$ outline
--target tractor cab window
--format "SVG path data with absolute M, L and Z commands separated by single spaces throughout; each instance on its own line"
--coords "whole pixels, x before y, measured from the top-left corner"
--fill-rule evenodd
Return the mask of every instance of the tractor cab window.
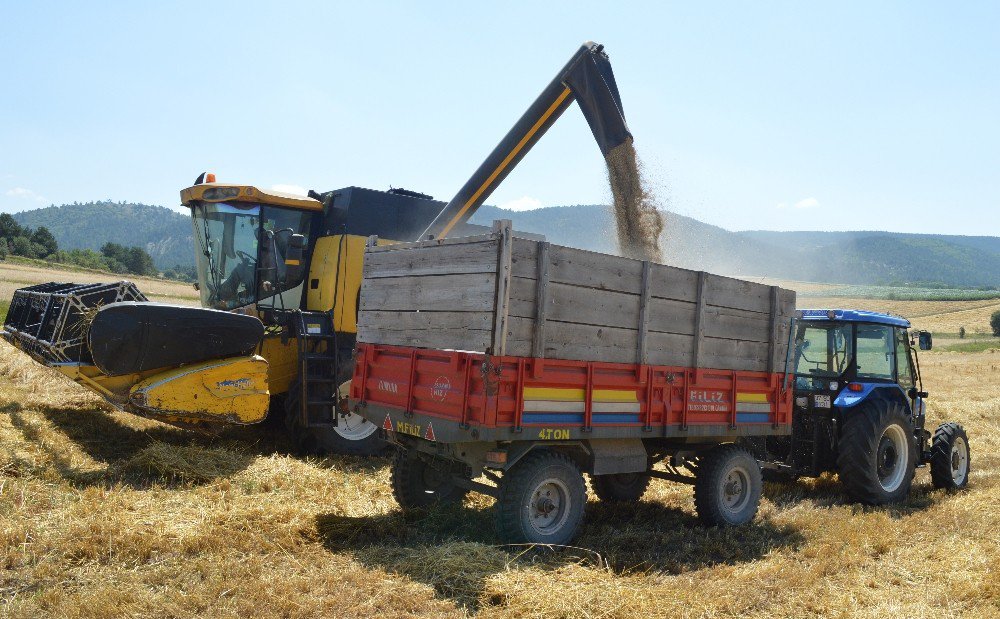
M 895 329 L 896 337 L 897 382 L 905 390 L 915 386 L 915 374 L 911 357 L 907 333 L 905 329 L 899 328 Z
M 799 378 L 800 388 L 808 388 L 809 377 L 820 378 L 832 378 L 841 376 L 848 368 L 853 357 L 851 326 L 844 324 L 814 324 L 801 322 L 795 340 L 795 373 Z
M 894 363 L 896 343 L 894 330 L 890 325 L 857 324 L 857 377 L 879 380 L 894 380 Z

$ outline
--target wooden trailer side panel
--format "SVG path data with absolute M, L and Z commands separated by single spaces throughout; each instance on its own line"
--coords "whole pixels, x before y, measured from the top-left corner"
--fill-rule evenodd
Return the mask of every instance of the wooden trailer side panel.
M 483 352 L 511 356 L 767 372 L 783 372 L 795 302 L 794 291 L 721 276 L 512 237 L 508 222 L 497 222 L 492 235 L 472 238 L 370 248 L 366 256 L 359 320 L 359 342 Z

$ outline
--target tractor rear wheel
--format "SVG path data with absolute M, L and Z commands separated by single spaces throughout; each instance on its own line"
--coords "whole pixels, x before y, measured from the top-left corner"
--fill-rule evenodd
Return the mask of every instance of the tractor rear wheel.
M 842 427 L 837 464 L 840 478 L 848 495 L 854 500 L 866 504 L 876 505 L 899 502 L 905 499 L 909 493 L 915 470 L 915 440 L 910 419 L 901 405 L 881 400 L 868 402 L 846 412 Z
M 399 448 L 394 455 L 391 466 L 391 484 L 394 498 L 404 510 L 427 507 L 436 503 L 460 503 L 468 491 L 455 485 L 449 478 L 446 467 L 434 467 L 411 450 Z
M 649 486 L 651 479 L 647 473 L 629 473 L 598 475 L 590 475 L 590 486 L 598 498 L 605 502 L 636 502 L 640 500 Z
M 582 520 L 586 498 L 586 488 L 582 474 L 576 463 L 564 454 L 545 449 L 529 453 L 504 474 L 500 481 L 497 503 L 497 521 L 499 533 L 502 539 L 510 543 L 532 543 L 558 545 L 568 544 L 575 536 Z
M 698 517 L 708 526 L 736 526 L 752 521 L 758 510 L 763 487 L 760 465 L 747 449 L 734 444 L 725 444 L 713 448 L 700 457 L 695 484 L 695 504 Z
M 930 466 L 933 486 L 937 488 L 942 488 L 953 490 L 964 488 L 968 483 L 971 458 L 967 435 L 962 425 L 952 422 L 940 424 L 935 432 L 932 441 Z

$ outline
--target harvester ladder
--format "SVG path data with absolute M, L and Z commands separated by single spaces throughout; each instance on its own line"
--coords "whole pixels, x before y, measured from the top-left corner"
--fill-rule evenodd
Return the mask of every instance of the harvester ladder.
M 301 427 L 311 428 L 322 427 L 334 427 L 338 425 L 337 413 L 338 393 L 337 375 L 338 371 L 338 352 L 331 313 L 297 311 L 295 324 L 298 347 L 299 369 L 299 387 L 300 419 Z

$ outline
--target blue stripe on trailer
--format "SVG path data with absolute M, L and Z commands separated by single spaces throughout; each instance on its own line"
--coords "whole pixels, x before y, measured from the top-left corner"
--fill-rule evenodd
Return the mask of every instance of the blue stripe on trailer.
M 640 423 L 640 414 L 592 414 L 592 420 L 594 424 L 605 424 L 620 423 L 624 424 L 629 423 Z
M 527 424 L 582 424 L 585 416 L 581 413 L 534 413 L 524 412 L 522 416 L 522 423 Z
M 736 418 L 737 423 L 766 423 L 771 421 L 769 413 L 737 413 Z

